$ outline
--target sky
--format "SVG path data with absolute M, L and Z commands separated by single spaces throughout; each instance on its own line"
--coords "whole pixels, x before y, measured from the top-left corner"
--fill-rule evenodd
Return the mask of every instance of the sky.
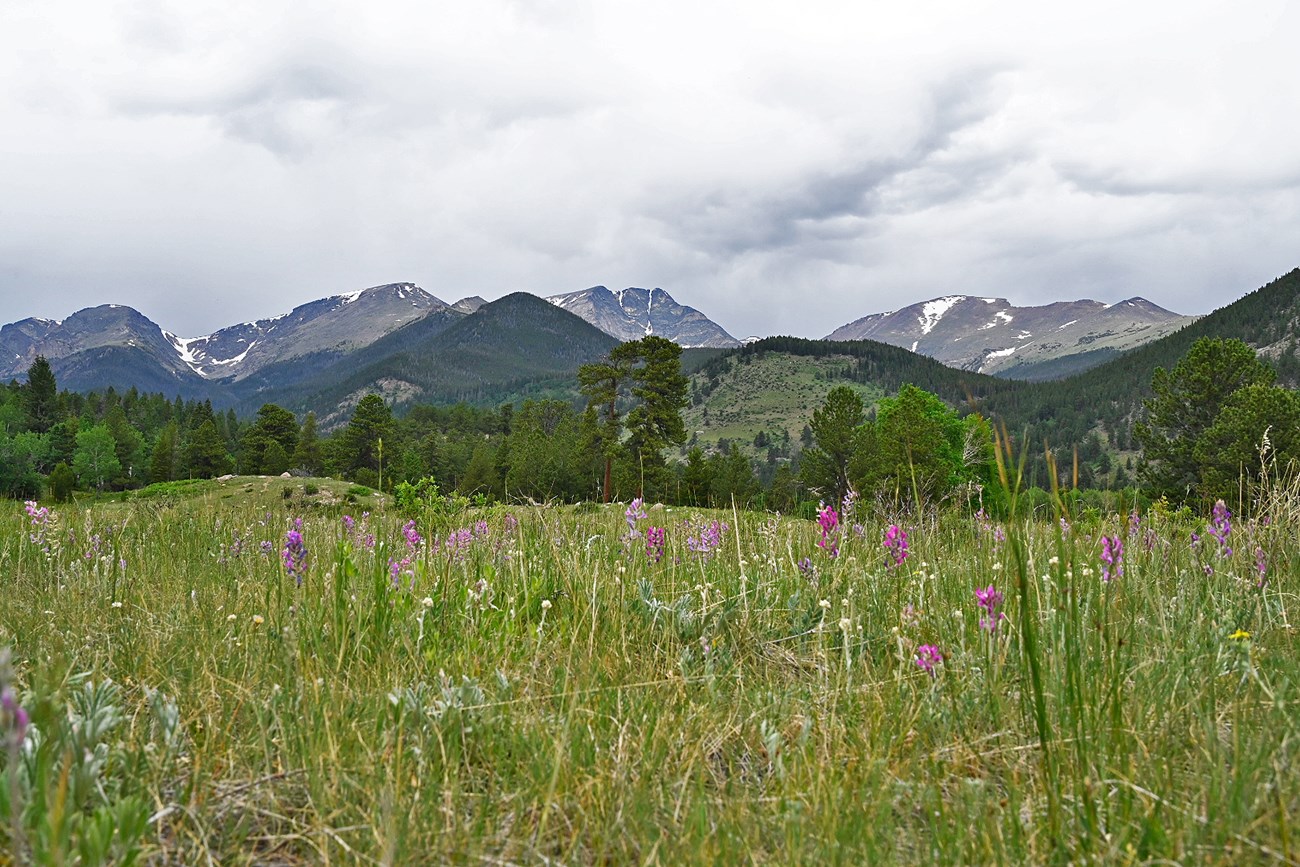
M 780 334 L 819 337 L 858 317 L 953 293 L 1005 297 L 1020 305 L 1089 297 L 1109 303 L 1138 295 L 1181 313 L 1208 313 L 1300 265 L 1300 5 L 1282 0 L 1057 3 L 924 0 L 908 3 L 743 0 L 367 2 L 2 0 L 0 25 L 0 324 L 31 316 L 61 319 L 86 305 L 126 303 L 183 337 L 285 312 L 300 303 L 387 282 L 412 281 L 449 303 L 467 295 L 558 294 L 595 285 L 661 287 L 739 336 Z

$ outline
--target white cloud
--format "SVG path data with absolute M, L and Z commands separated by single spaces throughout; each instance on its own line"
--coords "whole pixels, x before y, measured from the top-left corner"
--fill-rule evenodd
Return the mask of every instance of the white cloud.
M 661 286 L 738 334 L 788 332 L 817 337 L 860 315 L 958 291 L 1029 303 L 1085 295 L 1111 301 L 1139 294 L 1178 311 L 1206 311 L 1294 267 L 1300 227 L 1300 94 L 1291 85 L 1300 14 L 1286 2 L 1097 4 L 1067 10 L 1034 2 L 885 4 L 721 2 L 480 2 L 471 4 L 195 2 L 183 4 L 9 0 L 0 11 L 0 123 L 7 132 L 0 149 L 0 322 L 111 301 L 133 305 L 175 332 L 200 334 L 237 320 L 276 314 L 306 300 L 386 281 L 413 280 L 441 297 L 576 290 L 594 284 Z

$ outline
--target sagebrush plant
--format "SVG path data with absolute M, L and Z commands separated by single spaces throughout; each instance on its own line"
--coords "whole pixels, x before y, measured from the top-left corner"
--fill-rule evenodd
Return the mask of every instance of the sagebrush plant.
M 1294 528 L 1255 513 L 1233 521 L 1231 555 L 1198 543 L 1214 516 L 1149 512 L 1133 536 L 1127 514 L 1058 514 L 990 526 L 989 518 L 955 510 L 912 523 L 857 502 L 826 555 L 826 522 L 659 506 L 472 508 L 426 518 L 367 505 L 370 514 L 225 497 L 179 497 L 82 508 L 55 506 L 37 531 L 21 503 L 2 510 L 0 544 L 7 590 L 0 599 L 0 644 L 13 648 L 9 687 L 31 722 L 6 757 L 1 849 L 39 863 L 483 862 L 488 863 L 1047 863 L 1294 862 L 1297 644 L 1288 615 L 1296 597 Z M 1103 582 L 1105 540 L 1123 538 L 1123 568 Z

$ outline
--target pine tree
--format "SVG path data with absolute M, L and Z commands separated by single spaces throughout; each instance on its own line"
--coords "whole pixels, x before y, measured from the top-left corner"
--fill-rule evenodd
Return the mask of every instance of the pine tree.
M 578 375 L 581 393 L 589 398 L 589 407 L 603 408 L 600 451 L 604 458 L 604 474 L 602 492 L 602 501 L 608 503 L 612 495 L 612 465 L 618 451 L 622 430 L 618 409 L 618 401 L 622 392 L 630 384 L 635 354 L 635 350 L 629 342 L 613 349 L 605 361 L 581 365 Z
M 362 469 L 379 472 L 379 442 L 389 434 L 392 427 L 392 413 L 378 394 L 367 394 L 358 404 L 348 425 L 338 440 L 338 464 L 346 474 Z
M 1241 388 L 1252 385 L 1272 385 L 1274 372 L 1256 357 L 1255 351 L 1241 341 L 1233 339 L 1200 338 L 1170 372 L 1157 367 L 1152 379 L 1153 397 L 1144 402 L 1146 419 L 1134 426 L 1134 436 L 1143 449 L 1143 463 L 1139 475 L 1152 495 L 1163 495 L 1181 501 L 1197 493 L 1202 480 L 1202 467 L 1196 456 L 1197 446 L 1202 436 L 1212 425 L 1232 394 Z
M 681 373 L 681 346 L 669 340 L 652 334 L 633 344 L 641 365 L 634 369 L 632 395 L 640 402 L 628 413 L 627 426 L 629 431 L 628 452 L 637 465 L 644 479 L 651 479 L 657 487 L 662 487 L 665 448 L 685 444 L 686 432 L 682 412 L 688 405 L 689 380 Z M 644 488 L 639 492 L 644 496 Z
M 150 458 L 149 479 L 151 483 L 171 481 L 174 477 L 176 442 L 176 426 L 174 422 L 170 422 L 161 429 L 152 449 Z
M 805 485 L 832 504 L 840 504 L 850 487 L 850 464 L 859 448 L 865 419 L 862 399 L 856 391 L 847 386 L 837 386 L 830 390 L 823 405 L 815 410 L 808 426 L 810 444 L 804 449 L 801 459 L 801 476 Z
M 298 438 L 297 444 L 292 454 L 291 462 L 294 467 L 304 470 L 313 475 L 320 475 L 323 470 L 323 454 L 317 431 L 317 420 L 314 412 L 309 412 L 303 422 Z
M 26 418 L 26 424 L 29 430 L 39 433 L 46 433 L 58 421 L 58 399 L 56 379 L 48 360 L 39 354 L 27 371 L 27 383 L 23 390 L 23 401 Z
M 214 419 L 209 417 L 190 435 L 185 450 L 185 470 L 190 478 L 210 478 L 228 474 L 232 469 L 232 461 Z

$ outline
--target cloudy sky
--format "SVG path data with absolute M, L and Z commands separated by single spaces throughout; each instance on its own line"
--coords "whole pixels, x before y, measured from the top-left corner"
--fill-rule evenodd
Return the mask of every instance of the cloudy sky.
M 1300 265 L 1300 3 L 1276 2 L 942 2 L 764 2 L 757 0 L 362 2 L 2 0 L 0 25 L 0 323 L 31 316 L 58 318 L 93 303 L 129 303 L 171 331 L 190 336 L 380 282 L 413 281 L 445 300 L 523 290 L 546 295 L 594 286 L 660 286 L 738 335 L 781 333 L 820 337 L 845 321 L 947 293 L 998 295 L 1022 304 L 1088 296 L 1109 302 L 1139 294 L 1179 312 L 1207 312 Z

